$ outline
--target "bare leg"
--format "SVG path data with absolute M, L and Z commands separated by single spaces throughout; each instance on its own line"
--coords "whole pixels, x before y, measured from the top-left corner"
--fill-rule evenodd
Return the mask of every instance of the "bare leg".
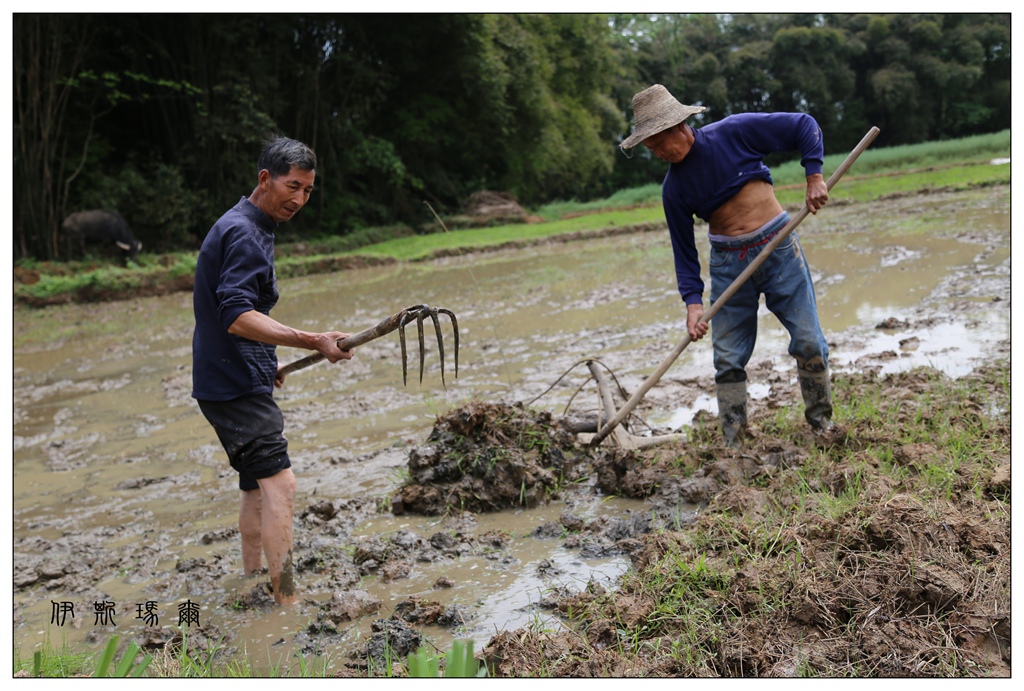
M 258 573 L 262 567 L 262 561 L 263 549 L 261 533 L 261 493 L 259 489 L 255 490 L 242 491 L 241 503 L 239 515 L 239 528 L 241 533 L 243 565 L 245 575 L 252 575 Z
M 296 600 L 291 554 L 292 542 L 292 526 L 296 485 L 295 477 L 290 468 L 286 469 L 268 478 L 258 480 L 262 497 L 261 515 L 261 532 L 264 552 L 266 556 L 275 600 L 279 604 L 293 604 Z

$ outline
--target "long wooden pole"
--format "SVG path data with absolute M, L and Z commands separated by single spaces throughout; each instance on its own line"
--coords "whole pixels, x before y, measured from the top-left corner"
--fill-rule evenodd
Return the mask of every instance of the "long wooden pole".
M 702 317 L 701 322 L 708 322 L 748 279 L 809 213 L 809 208 L 805 205 L 767 245 L 764 249 L 722 294 Z M 688 332 L 679 344 L 663 361 L 656 371 L 651 374 L 618 412 L 590 441 L 590 446 L 596 446 L 630 414 L 643 397 L 662 377 L 692 340 Z M 859 156 L 871 143 L 880 131 L 877 127 L 872 127 L 827 181 L 829 191 L 847 171 Z

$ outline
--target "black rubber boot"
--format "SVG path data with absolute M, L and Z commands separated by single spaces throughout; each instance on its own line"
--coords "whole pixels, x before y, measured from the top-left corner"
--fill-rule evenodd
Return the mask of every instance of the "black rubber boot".
M 719 420 L 726 446 L 733 448 L 742 448 L 742 441 L 746 431 L 747 423 L 747 386 L 745 381 L 732 383 L 716 383 L 719 414 Z
M 833 412 L 829 372 L 827 369 L 821 372 L 810 372 L 798 369 L 798 377 L 802 395 L 805 405 L 805 418 L 815 432 L 827 432 L 835 426 L 831 419 Z

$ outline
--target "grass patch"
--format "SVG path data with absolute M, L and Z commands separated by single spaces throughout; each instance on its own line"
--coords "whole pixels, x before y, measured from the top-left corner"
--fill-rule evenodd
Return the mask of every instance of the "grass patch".
M 13 673 L 27 673 L 35 677 L 62 678 L 81 676 L 87 676 L 93 671 L 95 664 L 95 653 L 72 650 L 64 639 L 58 647 L 47 636 L 31 658 L 25 658 L 19 650 L 15 647 L 13 659 Z
M 643 186 L 619 191 L 604 199 L 580 202 L 574 200 L 553 202 L 537 208 L 533 212 L 547 221 L 555 221 L 571 215 L 586 214 L 613 209 L 620 209 L 641 206 L 660 206 L 662 192 L 660 183 L 654 183 Z
M 1010 157 L 1011 146 L 1010 129 L 999 132 L 951 140 L 880 148 L 870 147 L 861 154 L 851 171 L 855 176 L 909 173 L 920 169 L 968 164 L 988 164 L 993 159 Z M 774 168 L 772 173 L 775 184 L 780 186 L 804 183 L 804 172 L 798 161 L 790 161 Z M 824 160 L 823 169 L 827 178 L 848 156 L 847 152 L 827 155 Z M 995 168 L 1009 168 L 1009 166 L 991 166 Z
M 22 282 L 16 284 L 14 292 L 16 300 L 34 306 L 41 306 L 71 302 L 91 302 L 117 298 L 123 295 L 139 296 L 167 292 L 167 288 L 174 289 L 191 288 L 198 255 L 189 252 L 165 255 L 140 257 L 139 263 L 133 266 L 117 266 L 94 261 L 79 261 L 60 264 L 32 262 L 18 262 L 15 266 L 15 278 Z
M 142 652 L 136 642 L 130 641 L 119 650 L 119 637 L 115 635 L 109 638 L 103 650 L 97 653 L 87 653 L 72 651 L 64 640 L 59 648 L 52 646 L 48 636 L 40 648 L 34 652 L 31 659 L 24 659 L 16 648 L 14 655 L 14 674 L 38 678 L 101 677 L 123 678 L 146 676 L 146 671 L 152 659 L 152 655 Z
M 429 257 L 445 251 L 465 250 L 470 251 L 483 248 L 522 243 L 570 233 L 598 232 L 604 229 L 651 223 L 664 223 L 664 215 L 660 206 L 625 210 L 614 210 L 557 220 L 548 223 L 528 224 L 513 224 L 475 229 L 464 229 L 384 242 L 359 249 L 356 254 L 379 257 L 386 257 L 401 261 L 413 261 Z
M 924 170 L 917 170 L 880 176 L 857 175 L 844 177 L 829 195 L 833 201 L 854 202 L 867 202 L 896 195 L 935 191 L 959 191 L 998 184 L 1010 184 L 1010 166 L 975 163 Z M 777 187 L 777 197 L 784 206 L 798 206 L 804 202 L 805 185 L 799 184 L 795 186 Z
M 285 234 L 282 241 L 277 244 L 285 250 L 285 254 L 306 255 L 328 255 L 352 251 L 361 247 L 396 239 L 411 237 L 417 234 L 415 228 L 402 224 L 356 229 L 343 236 L 331 235 L 323 235 L 313 238 L 292 238 Z

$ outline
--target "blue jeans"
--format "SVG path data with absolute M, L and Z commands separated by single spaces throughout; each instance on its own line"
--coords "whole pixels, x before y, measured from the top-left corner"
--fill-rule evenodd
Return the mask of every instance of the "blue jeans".
M 822 372 L 828 368 L 828 348 L 819 323 L 811 273 L 795 232 L 790 234 L 714 316 L 711 321 L 716 383 L 742 382 L 748 380 L 745 368 L 752 354 L 756 338 L 758 302 L 761 294 L 765 295 L 766 305 L 779 319 L 790 335 L 789 353 L 796 359 L 798 368 L 808 372 Z M 710 257 L 711 297 L 712 304 L 765 248 L 767 244 L 789 221 L 789 214 L 784 212 L 749 237 L 726 241 L 712 240 Z

